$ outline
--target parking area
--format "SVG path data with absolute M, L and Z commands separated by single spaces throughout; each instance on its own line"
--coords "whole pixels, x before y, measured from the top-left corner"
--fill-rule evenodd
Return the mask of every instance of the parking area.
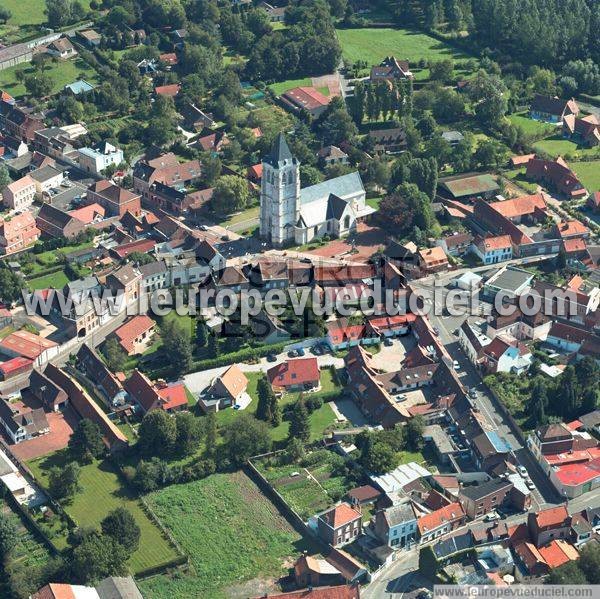
M 391 345 L 381 344 L 381 350 L 372 356 L 372 365 L 376 368 L 388 372 L 399 370 L 403 361 L 408 353 L 413 350 L 417 343 L 413 335 L 408 335 L 391 340 Z

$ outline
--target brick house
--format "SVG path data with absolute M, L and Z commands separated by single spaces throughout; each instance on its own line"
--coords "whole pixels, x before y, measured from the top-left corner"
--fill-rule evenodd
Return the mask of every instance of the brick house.
M 42 234 L 51 237 L 64 237 L 68 239 L 73 239 L 86 229 L 86 224 L 70 214 L 48 203 L 44 203 L 36 218 L 36 224 Z
M 88 188 L 87 195 L 87 202 L 92 203 L 96 202 L 105 208 L 108 215 L 122 217 L 125 213 L 129 211 L 135 216 L 141 216 L 141 198 L 139 194 L 129 191 L 118 186 L 107 180 L 102 180 L 94 183 Z
M 318 534 L 321 539 L 334 547 L 338 547 L 353 541 L 360 535 L 362 523 L 362 515 L 360 511 L 352 507 L 346 503 L 342 503 L 318 515 L 317 522 L 318 530 Z
M 558 124 L 562 123 L 564 118 L 569 115 L 576 115 L 580 113 L 579 108 L 574 99 L 567 100 L 549 96 L 545 96 L 540 94 L 536 94 L 530 108 L 530 114 L 532 119 L 544 121 Z
M 320 373 L 317 358 L 311 357 L 291 360 L 287 360 L 280 364 L 274 366 L 267 371 L 267 377 L 273 388 L 277 392 L 305 391 L 318 388 L 320 384 Z
M 113 332 L 118 342 L 128 356 L 142 353 L 147 349 L 152 338 L 156 323 L 148 315 L 136 315 L 130 319 L 120 327 Z
M 504 479 L 495 478 L 486 482 L 474 485 L 466 486 L 461 489 L 459 493 L 459 500 L 465 512 L 468 517 L 474 519 L 490 512 L 510 500 L 510 493 L 513 487 L 513 483 Z
M 555 539 L 568 539 L 570 534 L 571 524 L 571 518 L 565 506 L 561 505 L 559 506 L 542 510 L 536 513 L 529 513 L 527 522 L 530 535 L 537 548 L 546 544 Z
M 465 513 L 460 503 L 455 502 L 418 518 L 417 525 L 419 531 L 421 542 L 428 542 L 461 526 L 465 520 Z
M 35 182 L 29 175 L 25 175 L 24 177 L 10 184 L 1 192 L 4 205 L 11 210 L 21 211 L 26 209 L 32 205 L 36 195 L 36 186 Z
M 26 212 L 13 216 L 10 220 L 0 219 L 0 254 L 7 255 L 22 250 L 31 246 L 38 240 L 40 231 L 31 212 Z

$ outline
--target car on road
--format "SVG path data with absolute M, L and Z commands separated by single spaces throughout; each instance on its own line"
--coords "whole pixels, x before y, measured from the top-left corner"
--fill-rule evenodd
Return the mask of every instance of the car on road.
M 521 477 L 526 478 L 528 477 L 528 473 L 526 468 L 522 465 L 518 465 L 517 468 L 517 470 Z
M 389 338 L 385 337 L 383 341 L 384 346 L 391 347 L 389 346 L 393 346 L 393 341 Z
M 298 351 L 294 350 L 290 350 L 288 353 L 288 357 L 293 358 L 297 357 L 299 355 Z
M 436 336 L 439 336 L 440 334 L 439 328 L 434 326 L 433 329 L 434 332 Z
M 470 389 L 469 392 L 469 397 L 473 399 L 477 399 L 478 395 L 476 390 L 474 389 Z
M 460 365 L 458 361 L 456 360 L 453 361 L 453 366 L 454 370 L 460 370 Z
M 533 490 L 537 489 L 536 488 L 535 484 L 533 482 L 530 478 L 525 479 L 525 483 L 528 489 Z
M 484 517 L 484 521 L 489 522 L 495 521 L 500 519 L 500 516 L 495 512 L 490 512 Z
M 268 353 L 270 354 L 267 354 L 267 361 L 269 362 L 273 362 L 277 361 L 277 357 L 276 354 L 272 353 Z

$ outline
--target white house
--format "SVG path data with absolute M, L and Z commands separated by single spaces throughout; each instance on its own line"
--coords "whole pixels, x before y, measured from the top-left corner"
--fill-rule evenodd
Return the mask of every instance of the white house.
M 123 151 L 105 141 L 95 148 L 90 148 L 86 147 L 78 150 L 79 156 L 79 164 L 81 168 L 87 172 L 98 174 L 105 170 L 108 166 L 113 165 L 117 166 L 124 161 Z
M 11 210 L 21 211 L 26 209 L 32 205 L 34 201 L 36 193 L 36 183 L 28 174 L 20 179 L 8 185 L 2 192 L 2 197 L 4 205 Z
M 51 189 L 59 187 L 62 183 L 64 179 L 63 172 L 49 165 L 31 172 L 30 175 L 34 181 L 36 186 L 36 193 L 39 195 L 46 193 Z
M 509 235 L 502 235 L 494 237 L 479 237 L 474 240 L 470 247 L 471 252 L 478 256 L 484 264 L 494 264 L 512 259 L 513 255 L 511 239 Z

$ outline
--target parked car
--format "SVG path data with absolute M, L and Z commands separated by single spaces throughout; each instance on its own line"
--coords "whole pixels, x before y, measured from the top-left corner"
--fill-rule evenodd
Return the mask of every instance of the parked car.
M 304 356 L 305 356 L 305 350 L 303 348 L 299 348 L 297 351 L 297 355 L 301 357 Z
M 454 370 L 460 370 L 460 365 L 458 361 L 456 360 L 453 361 L 453 366 Z
M 393 346 L 393 341 L 389 338 L 385 337 L 387 338 L 384 338 L 383 344 L 388 347 Z
M 528 477 L 528 473 L 526 468 L 524 466 L 520 465 L 518 465 L 517 468 L 518 473 L 524 478 L 526 478 Z
M 484 517 L 484 521 L 489 522 L 495 521 L 500 519 L 500 516 L 495 512 L 490 512 Z
M 277 361 L 277 357 L 274 353 L 271 353 L 267 354 L 267 361 L 269 362 L 273 362 Z
M 290 350 L 288 353 L 288 357 L 293 358 L 297 357 L 299 355 L 297 350 Z
M 434 325 L 433 330 L 436 336 L 439 336 L 440 335 L 440 331 L 439 331 L 438 327 L 435 327 Z
M 525 481 L 525 483 L 528 489 L 533 490 L 537 489 L 536 488 L 535 485 L 531 479 L 529 478 L 528 477 Z
M 478 396 L 477 391 L 474 389 L 470 389 L 469 392 L 469 397 L 473 399 L 476 399 Z
M 315 355 L 319 356 L 323 354 L 323 351 L 320 345 L 316 345 L 312 346 L 310 351 Z

